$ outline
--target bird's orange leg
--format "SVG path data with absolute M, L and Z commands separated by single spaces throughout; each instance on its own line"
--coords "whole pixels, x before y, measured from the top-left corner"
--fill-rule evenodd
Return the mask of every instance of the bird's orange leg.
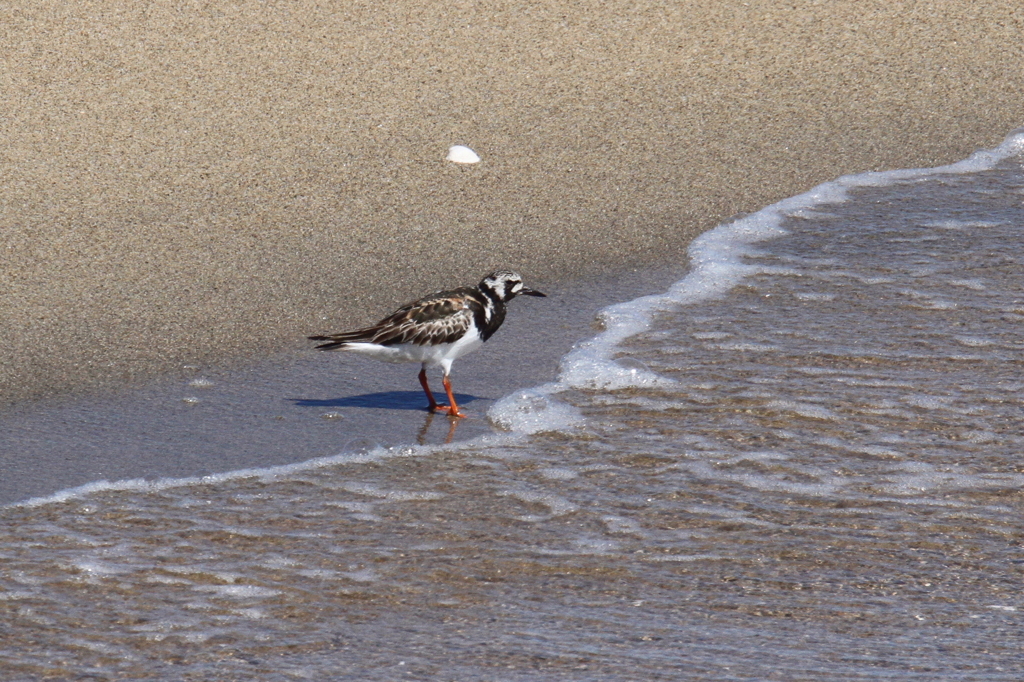
M 432 392 L 429 388 L 425 366 L 424 366 L 419 374 L 419 379 L 429 401 L 428 409 L 432 412 L 437 412 L 439 407 L 447 408 L 447 405 L 442 406 L 437 403 Z
M 462 417 L 466 417 L 465 413 L 460 412 L 456 402 L 452 391 L 450 382 L 447 375 L 443 375 L 443 384 L 449 400 L 449 404 L 441 404 L 436 401 L 429 387 L 425 367 L 419 372 L 419 380 L 427 396 L 429 403 L 428 409 L 432 412 L 448 414 L 449 416 Z
M 451 406 L 448 409 L 448 415 L 456 417 L 464 417 L 467 415 L 460 411 L 456 403 L 449 378 L 446 373 L 443 377 L 443 384 L 447 394 Z M 446 406 L 438 406 L 440 409 Z

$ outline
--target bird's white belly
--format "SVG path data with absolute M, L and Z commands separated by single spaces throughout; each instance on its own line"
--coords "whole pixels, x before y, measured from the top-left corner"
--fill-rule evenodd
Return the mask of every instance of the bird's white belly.
M 479 348 L 484 343 L 474 328 L 470 332 L 456 342 L 433 345 L 419 345 L 410 343 L 385 346 L 371 343 L 346 343 L 342 349 L 379 360 L 393 363 L 416 362 L 424 363 L 430 366 L 440 366 L 447 372 L 454 360 Z

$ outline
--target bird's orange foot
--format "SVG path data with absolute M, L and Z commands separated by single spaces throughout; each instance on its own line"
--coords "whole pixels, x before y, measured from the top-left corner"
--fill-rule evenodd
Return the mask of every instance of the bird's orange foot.
M 452 417 L 467 417 L 466 413 L 462 411 L 445 404 L 436 404 L 429 407 L 432 412 L 440 414 L 445 414 Z

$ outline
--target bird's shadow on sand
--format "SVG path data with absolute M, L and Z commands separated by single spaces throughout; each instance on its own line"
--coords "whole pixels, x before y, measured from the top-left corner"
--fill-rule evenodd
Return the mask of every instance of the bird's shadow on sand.
M 307 399 L 291 398 L 287 399 L 295 405 L 301 407 L 316 407 L 321 408 L 336 407 L 357 407 L 379 409 L 422 411 L 427 411 L 427 399 L 422 391 L 386 391 L 329 399 Z M 460 406 L 477 400 L 476 396 L 465 394 L 455 394 L 455 399 Z M 441 403 L 446 402 L 446 397 L 442 394 L 436 396 Z

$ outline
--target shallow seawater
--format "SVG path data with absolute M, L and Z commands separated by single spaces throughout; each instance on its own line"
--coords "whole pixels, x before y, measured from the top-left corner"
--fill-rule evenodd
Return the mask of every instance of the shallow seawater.
M 1024 674 L 1024 551 L 1024 427 L 1024 175 L 1019 157 L 1010 156 L 985 171 L 913 176 L 848 190 L 847 199 L 787 211 L 776 237 L 746 248 L 739 283 L 693 301 L 666 306 L 614 350 L 618 367 L 639 381 L 561 381 L 491 408 L 495 422 L 508 423 L 508 413 L 547 415 L 529 427 L 452 446 L 369 448 L 298 466 L 256 470 L 196 481 L 161 481 L 0 509 L 0 667 L 6 680 L 65 679 L 640 680 L 1020 680 Z

